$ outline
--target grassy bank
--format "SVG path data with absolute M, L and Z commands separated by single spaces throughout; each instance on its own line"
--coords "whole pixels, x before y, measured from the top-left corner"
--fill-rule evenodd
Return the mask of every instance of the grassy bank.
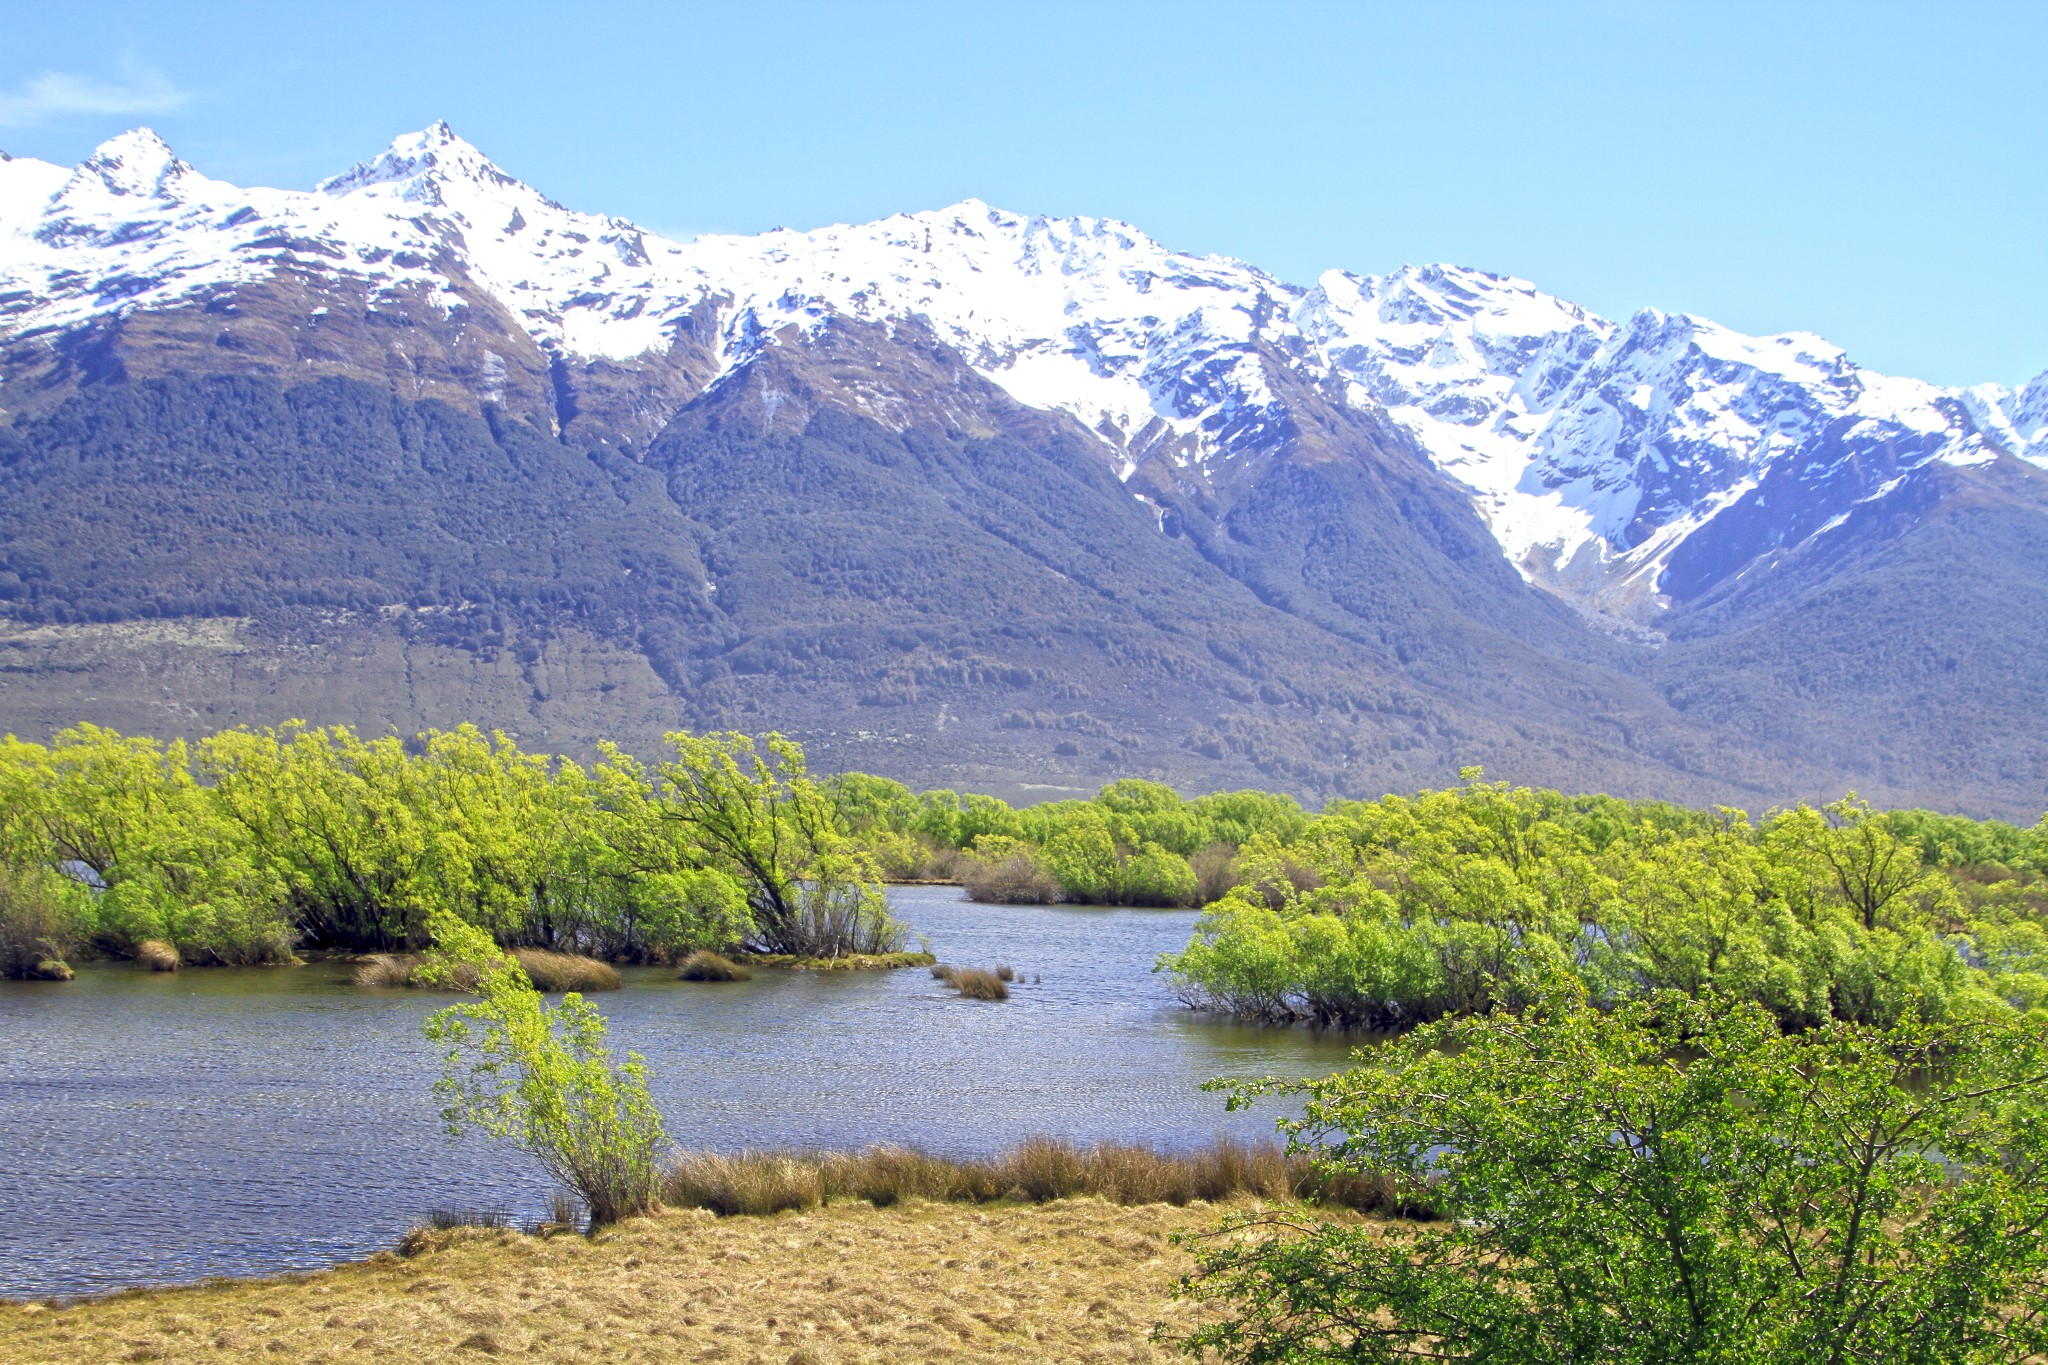
M 1121 1205 L 1213 1203 L 1246 1198 L 1278 1203 L 1309 1199 L 1330 1207 L 1415 1218 L 1433 1217 L 1427 1194 L 1383 1180 L 1316 1169 L 1304 1155 L 1288 1155 L 1278 1142 L 1243 1143 L 1225 1138 L 1189 1152 L 1167 1152 L 1132 1144 L 1106 1143 L 1085 1147 L 1051 1138 L 1030 1138 L 991 1158 L 951 1159 L 901 1147 L 875 1146 L 856 1153 L 758 1152 L 734 1154 L 686 1153 L 673 1162 L 663 1180 L 661 1200 L 670 1207 L 706 1209 L 722 1215 L 762 1215 L 856 1201 L 883 1207 L 919 1200 L 960 1203 L 1047 1202 L 1077 1197 L 1097 1198 Z
M 119 1295 L 63 1309 L 0 1304 L 0 1358 L 10 1362 L 319 1360 L 332 1361 L 474 1361 L 497 1355 L 541 1361 L 768 1361 L 798 1365 L 941 1360 L 1164 1361 L 1179 1357 L 1149 1339 L 1156 1322 L 1185 1326 L 1200 1310 L 1171 1300 L 1171 1285 L 1192 1263 L 1170 1234 L 1208 1228 L 1220 1220 L 1217 1206 L 1118 1205 L 1079 1199 L 1039 1205 L 906 1204 L 882 1210 L 854 1202 L 766 1218 L 715 1218 L 706 1211 L 680 1211 L 622 1224 L 592 1239 L 461 1229 L 424 1236 L 426 1248 L 409 1258 L 391 1254 L 319 1274 Z

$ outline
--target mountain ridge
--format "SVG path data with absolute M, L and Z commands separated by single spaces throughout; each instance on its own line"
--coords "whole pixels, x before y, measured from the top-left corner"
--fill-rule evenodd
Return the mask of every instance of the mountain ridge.
M 2024 686 L 1940 693 L 1945 659 L 1994 658 L 2015 678 L 2048 678 L 2048 644 L 2023 629 L 1998 642 L 1987 596 L 1959 627 L 1932 601 L 1863 609 L 1929 651 L 1860 638 L 1845 607 L 1961 575 L 2035 601 L 2029 536 L 2048 529 L 2048 381 L 1955 390 L 1868 373 L 1815 336 L 1756 337 L 1653 309 L 1616 323 L 1515 279 L 1443 264 L 1289 284 L 1242 262 L 1173 252 L 1127 223 L 1014 215 L 976 201 L 865 224 L 679 242 L 548 200 L 438 123 L 307 191 L 246 190 L 204 177 L 146 129 L 111 139 L 76 169 L 0 161 L 0 617 L 0 721 L 54 723 L 76 676 L 110 679 L 104 713 L 268 720 L 288 704 L 412 725 L 483 718 L 585 741 L 598 714 L 624 735 L 729 723 L 802 730 L 836 760 L 933 780 L 1073 782 L 1136 771 L 1193 786 L 1256 780 L 1323 794 L 1438 779 L 1475 756 L 1543 783 L 1752 803 L 1861 785 L 2018 814 L 2048 801 Z M 219 620 L 202 645 L 84 645 L 85 622 Z M 305 638 L 332 639 L 359 679 L 312 692 L 284 678 Z M 1979 721 L 2013 756 L 1992 762 L 1962 736 Z M 373 694 L 402 658 L 403 704 Z M 1883 725 L 1863 737 L 1853 718 L 1875 704 Z
M 527 370 L 534 405 L 578 367 L 676 365 L 675 402 L 719 379 L 778 338 L 808 334 L 830 316 L 876 322 L 919 317 L 1021 403 L 1068 412 L 1109 446 L 1125 479 L 1147 466 L 1158 481 L 1200 486 L 1247 444 L 1241 434 L 1276 417 L 1259 348 L 1280 351 L 1305 378 L 1344 381 L 1407 427 L 1443 472 L 1466 486 L 1517 570 L 1598 617 L 1649 626 L 1674 602 L 1660 581 L 1683 543 L 1715 540 L 1713 523 L 1772 470 L 1805 458 L 1845 421 L 1868 443 L 1927 437 L 1924 457 L 1966 462 L 2004 453 L 2048 464 L 2048 373 L 2020 388 L 1947 389 L 1856 368 L 1839 349 L 1805 333 L 1752 339 L 1701 318 L 1646 309 L 1617 324 L 1514 279 L 1447 265 L 1405 267 L 1382 277 L 1331 270 L 1306 289 L 1229 259 L 1173 253 L 1134 227 L 1108 219 L 1026 217 L 973 201 L 859 225 L 671 242 L 620 218 L 575 213 L 511 177 L 441 122 L 307 191 L 243 191 L 199 175 L 146 129 L 113 138 L 64 180 L 24 234 L 36 192 L 52 185 L 59 167 L 12 175 L 23 186 L 0 203 L 0 224 L 62 256 L 65 248 L 140 251 L 142 270 L 102 270 L 96 290 L 64 289 L 56 266 L 0 304 L 7 336 L 35 336 L 307 263 L 452 312 L 491 298 L 533 352 L 497 363 Z M 605 421 L 599 404 L 579 412 L 601 436 L 644 439 L 659 421 Z M 36 251 L 0 247 L 0 267 L 20 279 Z M 1689 555 L 1725 576 L 1740 567 L 1722 547 Z M 178 249 L 199 233 L 227 234 L 214 253 Z M 136 217 L 140 199 L 184 210 Z

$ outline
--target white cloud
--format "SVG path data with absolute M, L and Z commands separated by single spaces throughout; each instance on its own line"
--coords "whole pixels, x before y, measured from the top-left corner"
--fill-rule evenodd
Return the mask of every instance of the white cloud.
M 161 112 L 178 108 L 188 97 L 159 72 L 140 68 L 127 68 L 116 81 L 64 72 L 42 71 L 12 89 L 0 90 L 0 127 L 20 128 L 40 125 L 72 115 L 126 115 Z

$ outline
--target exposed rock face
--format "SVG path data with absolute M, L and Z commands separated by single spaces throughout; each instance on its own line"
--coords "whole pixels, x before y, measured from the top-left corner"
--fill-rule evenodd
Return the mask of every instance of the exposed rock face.
M 2041 593 L 2048 384 L 1955 391 L 1866 373 L 1816 337 L 1745 338 L 1700 319 L 1646 312 L 1618 325 L 1507 278 L 1442 265 L 1288 285 L 1242 263 L 1175 253 L 1123 223 L 1016 216 L 974 201 L 860 226 L 677 242 L 546 200 L 438 124 L 308 192 L 240 189 L 202 176 L 146 131 L 115 138 L 75 170 L 0 160 L 0 600 L 0 723 L 40 730 L 76 715 L 165 730 L 308 715 L 406 727 L 483 718 L 575 748 L 608 731 L 641 743 L 673 724 L 783 726 L 839 761 L 936 781 L 1082 786 L 1110 772 L 1150 772 L 1194 787 L 1257 781 L 1317 793 L 1414 786 L 1477 760 L 1522 779 L 1754 804 L 1845 787 L 2022 815 L 2048 804 L 2048 768 L 2028 700 L 2048 678 L 2048 642 L 2024 618 Z

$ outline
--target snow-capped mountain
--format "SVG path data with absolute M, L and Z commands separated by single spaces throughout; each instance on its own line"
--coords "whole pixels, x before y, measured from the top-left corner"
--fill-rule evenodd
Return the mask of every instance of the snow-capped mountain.
M 1241 463 L 1293 440 L 1282 374 L 1402 425 L 1441 472 L 1462 485 L 1520 573 L 1591 610 L 1641 622 L 1772 552 L 1836 527 L 1859 501 L 1887 496 L 1920 469 L 2014 456 L 2048 467 L 2048 374 L 2017 391 L 1987 385 L 1960 391 L 1868 373 L 1810 334 L 1753 339 L 1701 319 L 1650 311 L 1613 323 L 1519 281 L 1450 266 L 1411 267 L 1381 277 L 1332 272 L 1302 289 L 1239 262 L 1174 252 L 1121 222 L 1020 216 L 974 201 L 862 225 L 671 241 L 619 219 L 572 212 L 511 177 L 440 123 L 307 192 L 240 188 L 200 175 L 147 129 L 112 138 L 74 171 L 21 159 L 0 162 L 0 347 L 18 366 L 108 322 L 193 308 L 235 312 L 235 294 L 287 277 L 300 285 L 267 319 L 284 365 L 331 362 L 341 312 L 403 311 L 461 334 L 476 362 L 448 367 L 480 400 L 501 401 L 522 366 L 538 392 L 593 366 L 678 365 L 680 398 L 716 385 L 771 346 L 796 343 L 840 319 L 889 327 L 915 321 L 1020 403 L 1070 415 L 1099 438 L 1114 469 L 1204 490 Z M 415 374 L 430 370 L 411 334 L 377 341 Z
M 1428 266 L 1377 277 L 1325 274 L 1298 311 L 1303 329 L 1363 399 L 1381 404 L 1417 435 L 1439 468 L 1468 485 L 1508 556 L 1534 580 L 1626 615 L 1654 604 L 1667 564 L 1682 545 L 1714 533 L 1716 520 L 1774 476 L 1832 492 L 1822 517 L 1810 506 L 1786 506 L 1785 538 L 1795 541 L 1926 461 L 1979 464 L 2002 451 L 2048 465 L 2041 411 L 2048 375 L 2019 392 L 1988 386 L 1961 392 L 1859 369 L 1839 349 L 1808 333 L 1756 339 L 1699 318 L 1645 310 L 1619 325 L 1514 280 L 1447 266 Z

